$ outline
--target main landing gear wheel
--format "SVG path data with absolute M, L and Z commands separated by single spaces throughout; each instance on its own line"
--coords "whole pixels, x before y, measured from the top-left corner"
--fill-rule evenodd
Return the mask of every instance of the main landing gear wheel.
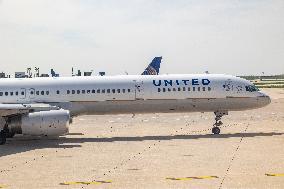
M 13 138 L 15 134 L 14 132 L 10 132 L 6 133 L 6 138 Z
M 6 142 L 6 134 L 4 130 L 3 129 L 0 133 L 0 145 L 4 145 Z

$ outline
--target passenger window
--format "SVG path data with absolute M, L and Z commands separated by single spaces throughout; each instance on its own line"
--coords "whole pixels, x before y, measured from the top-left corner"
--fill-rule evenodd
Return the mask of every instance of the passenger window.
M 186 87 L 183 87 L 183 91 L 186 91 Z
M 102 89 L 102 93 L 105 93 L 105 89 Z
M 70 90 L 67 90 L 67 94 L 70 94 Z
M 36 95 L 39 95 L 39 91 L 36 91 Z
M 206 91 L 206 89 L 207 88 L 203 87 L 203 91 Z
M 72 94 L 75 94 L 75 90 L 72 90 Z
M 0 92 L 0 96 L 3 96 L 3 92 Z
M 5 96 L 8 96 L 9 93 L 7 92 L 5 92 Z
M 208 91 L 211 91 L 211 87 L 208 87 Z
M 161 92 L 161 90 L 162 89 L 158 88 L 158 92 Z M 1 94 L 1 96 L 2 96 L 2 95 Z
M 87 94 L 91 93 L 90 92 L 90 90 L 87 90 Z
M 200 87 L 198 87 L 198 91 L 200 91 Z
M 195 91 L 195 87 L 193 87 L 193 91 Z
M 124 94 L 126 91 L 125 89 L 122 90 Z
M 168 88 L 169 93 L 171 90 L 171 88 Z
M 10 92 L 10 95 L 13 96 L 13 92 Z
M 176 88 L 173 88 L 173 91 L 176 91 Z
M 100 93 L 100 89 L 99 90 L 98 88 L 97 93 Z
M 44 91 L 41 91 L 41 95 L 44 95 Z
M 129 88 L 128 90 L 129 94 L 131 91 Z
M 85 94 L 85 90 L 82 90 L 82 94 Z
M 107 89 L 107 93 L 110 93 L 110 89 Z
M 95 90 L 93 88 L 92 93 L 95 93 Z
M 18 91 L 17 92 L 16 90 L 15 95 L 18 96 Z
M 115 93 L 115 89 L 112 89 L 112 93 Z
M 21 95 L 24 96 L 25 94 L 24 90 L 23 92 L 22 90 Z
M 80 90 L 77 90 L 77 94 L 80 94 Z
M 189 92 L 191 90 L 189 86 L 188 89 Z
M 49 95 L 49 91 L 46 91 L 46 95 Z
M 166 90 L 167 89 L 163 88 L 163 92 L 166 92 Z
M 30 94 L 33 95 L 34 93 L 34 91 L 30 91 Z
M 58 94 L 60 94 L 60 91 L 58 90 L 55 92 Z
M 178 91 L 181 91 L 181 88 L 179 86 Z
M 117 93 L 120 93 L 120 89 L 117 89 Z

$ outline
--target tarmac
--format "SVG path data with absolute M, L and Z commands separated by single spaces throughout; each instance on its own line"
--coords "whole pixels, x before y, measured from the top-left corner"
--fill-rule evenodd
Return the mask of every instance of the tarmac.
M 221 129 L 221 134 L 217 136 L 211 134 L 211 129 L 214 122 L 214 113 L 159 114 L 100 116 L 82 116 L 75 118 L 73 123 L 70 127 L 70 134 L 59 138 L 47 138 L 29 137 L 18 135 L 8 140 L 6 145 L 0 147 L 0 188 L 60 188 L 64 189 L 75 188 L 149 188 L 154 189 L 163 188 L 198 188 L 227 189 L 284 188 L 284 89 L 265 89 L 264 91 L 272 97 L 272 102 L 269 106 L 259 109 L 240 112 L 229 112 L 229 115 L 222 118 L 224 124 Z

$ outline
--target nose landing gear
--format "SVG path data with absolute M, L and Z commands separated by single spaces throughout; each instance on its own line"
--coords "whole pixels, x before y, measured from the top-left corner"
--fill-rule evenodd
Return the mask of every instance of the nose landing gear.
M 213 127 L 212 129 L 212 133 L 216 135 L 220 134 L 220 128 L 218 127 Z
M 220 134 L 220 130 L 219 126 L 223 125 L 223 122 L 221 120 L 222 116 L 227 115 L 228 115 L 228 111 L 216 111 L 214 112 L 215 116 L 215 121 L 216 121 L 213 126 L 212 131 L 212 133 L 216 135 Z

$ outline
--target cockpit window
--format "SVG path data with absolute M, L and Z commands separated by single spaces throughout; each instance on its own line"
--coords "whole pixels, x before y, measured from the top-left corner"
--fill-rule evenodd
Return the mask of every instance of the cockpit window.
M 252 92 L 259 91 L 259 90 L 256 86 L 252 85 L 248 85 L 250 86 L 246 86 L 246 91 Z

